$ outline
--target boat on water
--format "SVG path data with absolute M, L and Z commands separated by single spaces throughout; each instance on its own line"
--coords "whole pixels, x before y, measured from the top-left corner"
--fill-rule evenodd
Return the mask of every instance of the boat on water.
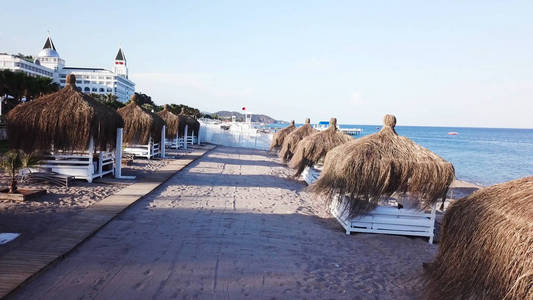
M 458 132 L 448 132 L 448 135 L 458 135 Z
M 340 127 L 339 125 L 338 129 L 343 132 L 351 136 L 357 136 L 362 134 L 363 130 L 362 128 L 350 128 Z M 313 126 L 316 129 L 322 131 L 322 130 L 326 130 L 329 126 L 329 121 L 320 121 L 319 123 Z

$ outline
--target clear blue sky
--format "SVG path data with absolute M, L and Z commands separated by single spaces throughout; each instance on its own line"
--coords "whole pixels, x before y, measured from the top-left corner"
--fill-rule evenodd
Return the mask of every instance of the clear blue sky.
M 11 1 L 3 3 L 0 12 L 0 52 L 35 54 L 39 51 L 49 30 L 60 55 L 72 66 L 90 66 L 111 68 L 118 47 L 122 46 L 128 61 L 130 77 L 137 85 L 135 90 L 151 95 L 156 103 L 182 103 L 197 107 L 203 111 L 238 110 L 244 105 L 251 111 L 270 115 L 278 119 L 302 121 L 309 116 L 315 121 L 337 117 L 340 123 L 379 124 L 385 112 L 396 114 L 400 125 L 472 126 L 533 128 L 533 1 L 181 1 L 177 3 L 157 1 Z

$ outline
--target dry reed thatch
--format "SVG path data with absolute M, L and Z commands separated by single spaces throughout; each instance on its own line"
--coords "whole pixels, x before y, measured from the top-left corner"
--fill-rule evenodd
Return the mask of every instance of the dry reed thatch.
M 294 130 L 296 129 L 294 120 L 292 120 L 289 126 L 286 127 L 280 130 L 273 135 L 273 139 L 269 150 L 271 152 L 275 149 L 281 147 L 286 136 Z
M 309 118 L 307 118 L 304 125 L 294 130 L 285 137 L 279 154 L 280 159 L 284 162 L 288 162 L 292 157 L 296 149 L 297 144 L 304 138 L 308 136 L 318 132 L 317 130 L 311 127 Z
M 395 193 L 402 195 L 408 194 L 410 200 L 418 204 L 422 208 L 429 208 L 440 199 L 444 200 L 449 186 L 454 178 L 454 169 L 452 165 L 437 155 L 407 138 L 400 136 L 395 132 L 396 118 L 392 115 L 386 115 L 384 119 L 384 126 L 379 132 L 365 137 L 353 140 L 334 149 L 327 154 L 324 163 L 324 167 L 318 180 L 310 186 L 310 190 L 316 193 L 327 195 L 330 202 L 336 194 L 347 195 L 349 200 L 344 208 L 353 216 L 363 213 L 375 208 L 381 197 L 389 197 Z
M 443 219 L 439 252 L 434 262 L 427 266 L 426 273 L 428 278 L 426 294 L 428 299 L 533 299 L 533 177 L 527 177 L 478 190 L 469 196 L 455 201 L 447 210 Z
M 177 137 L 179 128 L 180 118 L 180 117 L 176 115 L 169 110 L 168 109 L 168 105 L 164 105 L 164 110 L 161 111 L 157 113 L 163 120 L 165 122 L 166 126 L 165 133 L 165 137 L 169 139 L 174 139 Z
M 114 149 L 116 142 L 116 136 L 117 128 L 123 127 L 123 120 L 117 112 L 87 95 L 78 91 L 75 85 L 76 80 L 75 76 L 70 74 L 66 79 L 66 86 L 57 92 L 46 95 L 32 101 L 18 105 L 10 111 L 7 117 L 8 135 L 8 144 L 10 149 L 20 149 L 30 153 L 34 151 L 50 151 L 51 149 L 67 151 L 87 151 L 91 136 L 93 137 L 96 150 Z
M 353 138 L 337 129 L 337 122 L 336 118 L 331 118 L 330 121 L 329 128 L 325 130 L 306 137 L 298 143 L 292 158 L 289 163 L 289 166 L 297 170 L 295 177 L 297 177 L 302 173 L 306 166 L 312 166 L 324 158 L 329 151 L 338 146 L 353 140 Z
M 161 131 L 165 123 L 161 117 L 143 108 L 137 104 L 137 97 L 135 94 L 131 96 L 131 100 L 129 104 L 117 110 L 117 111 L 122 117 L 124 121 L 124 134 L 123 139 L 125 144 L 148 144 L 150 136 L 155 143 L 161 140 Z
M 185 129 L 185 125 L 187 125 L 188 130 L 187 135 L 190 136 L 194 133 L 195 136 L 198 136 L 199 128 L 200 130 L 200 125 L 199 121 L 194 118 L 195 117 L 190 116 L 185 113 L 185 109 L 183 106 L 180 114 L 178 114 L 179 119 L 180 117 L 179 128 L 179 135 L 180 137 L 184 136 Z

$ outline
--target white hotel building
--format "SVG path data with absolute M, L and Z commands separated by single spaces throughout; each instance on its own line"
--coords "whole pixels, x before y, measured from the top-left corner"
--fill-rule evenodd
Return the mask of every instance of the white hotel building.
M 126 59 L 122 50 L 123 49 L 119 49 L 114 62 L 113 71 L 101 68 L 71 67 L 65 66 L 65 60 L 60 57 L 50 37 L 48 37 L 42 49 L 33 62 L 8 54 L 0 54 L 0 69 L 8 69 L 14 71 L 21 71 L 31 76 L 42 76 L 52 78 L 53 82 L 58 83 L 61 87 L 65 87 L 66 76 L 73 73 L 76 77 L 76 85 L 80 91 L 85 93 L 110 94 L 117 96 L 118 100 L 125 103 L 135 91 L 135 85 L 132 81 L 128 79 L 128 71 Z

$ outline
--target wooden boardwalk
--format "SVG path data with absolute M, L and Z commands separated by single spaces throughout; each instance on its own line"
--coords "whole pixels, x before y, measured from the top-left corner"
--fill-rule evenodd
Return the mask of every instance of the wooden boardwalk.
M 128 207 L 148 194 L 165 182 L 173 175 L 215 147 L 211 145 L 204 145 L 193 149 L 192 153 L 172 161 L 164 167 L 155 172 L 148 178 L 128 186 L 116 193 L 98 202 L 75 216 L 66 224 L 59 228 L 53 229 L 26 243 L 20 248 L 12 251 L 0 258 L 0 298 L 4 297 L 38 273 L 42 271 L 59 259 L 63 257 L 99 230 Z
M 347 236 L 341 226 L 327 211 L 322 200 L 305 191 L 305 185 L 289 178 L 294 173 L 265 151 L 241 148 L 217 147 L 171 178 L 166 183 L 115 218 L 66 257 L 9 296 L 11 300 L 47 299 L 418 299 L 423 288 L 423 263 L 433 260 L 437 247 L 427 243 L 427 239 L 377 234 L 355 234 Z

